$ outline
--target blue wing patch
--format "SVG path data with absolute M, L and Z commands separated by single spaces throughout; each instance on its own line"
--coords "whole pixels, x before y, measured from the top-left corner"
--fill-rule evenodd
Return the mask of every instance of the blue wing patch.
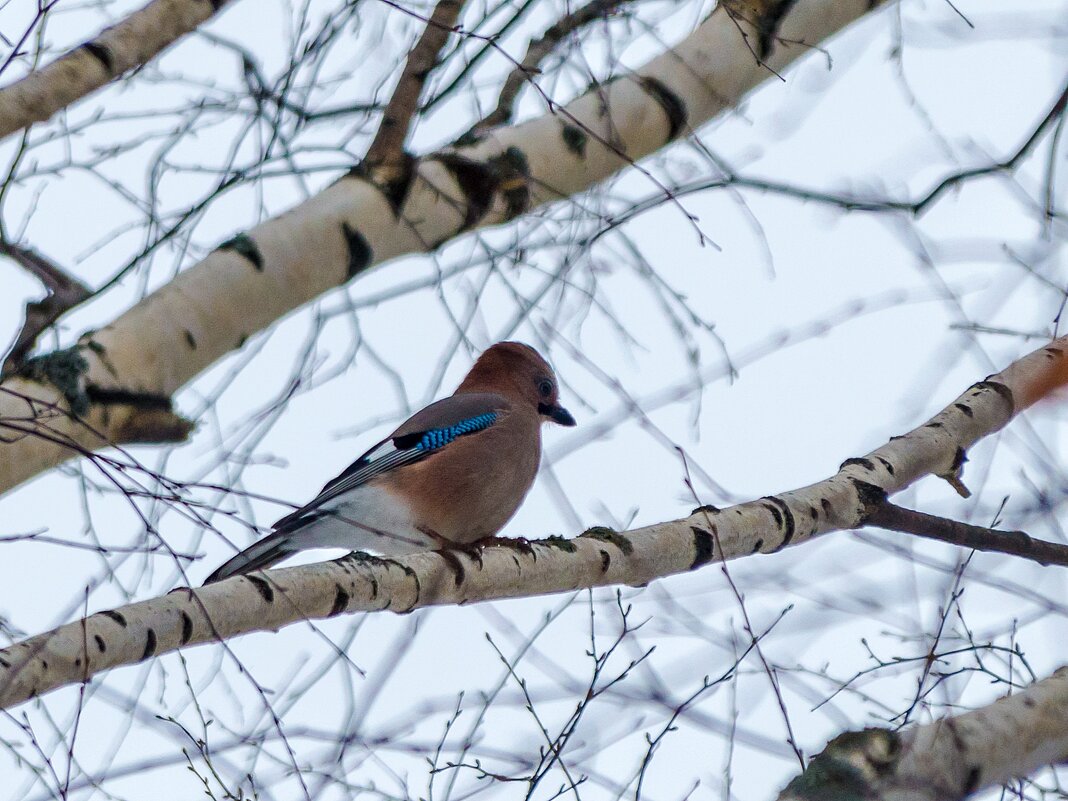
M 425 432 L 413 449 L 419 451 L 429 451 L 438 449 L 448 444 L 460 436 L 487 428 L 495 422 L 498 416 L 496 412 L 488 412 L 443 428 L 435 429 Z

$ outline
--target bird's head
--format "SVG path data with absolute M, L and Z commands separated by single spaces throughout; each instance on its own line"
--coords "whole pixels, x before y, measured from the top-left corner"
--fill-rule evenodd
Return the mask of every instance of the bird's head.
M 550 421 L 566 426 L 574 426 L 576 422 L 571 414 L 560 405 L 558 383 L 553 370 L 541 355 L 531 347 L 523 343 L 507 341 L 495 344 L 482 353 L 465 378 L 457 392 L 490 391 L 502 394 L 514 401 L 532 405 L 545 421 Z

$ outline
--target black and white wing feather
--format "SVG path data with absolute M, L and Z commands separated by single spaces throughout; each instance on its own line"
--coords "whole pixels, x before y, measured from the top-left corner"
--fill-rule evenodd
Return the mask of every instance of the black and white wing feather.
M 483 430 L 493 425 L 509 405 L 507 399 L 492 393 L 469 393 L 449 397 L 431 404 L 409 419 L 388 437 L 375 445 L 324 486 L 322 490 L 311 502 L 277 521 L 274 526 L 275 531 L 294 531 L 322 514 L 319 510 L 327 503 L 377 477 L 403 466 L 420 461 L 445 447 L 456 438 Z

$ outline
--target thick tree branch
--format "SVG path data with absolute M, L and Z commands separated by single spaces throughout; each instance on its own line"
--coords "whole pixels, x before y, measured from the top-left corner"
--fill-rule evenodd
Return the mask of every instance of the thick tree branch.
M 30 125 L 50 119 L 55 113 L 128 72 L 146 63 L 183 36 L 194 30 L 226 5 L 229 0 L 154 0 L 118 24 L 106 29 L 93 39 L 73 49 L 55 61 L 0 90 L 0 139 Z
M 35 276 L 45 285 L 48 294 L 42 300 L 27 302 L 24 323 L 6 357 L 0 375 L 0 379 L 15 372 L 42 333 L 64 313 L 88 299 L 93 294 L 89 288 L 34 250 L 0 240 L 0 253 L 9 257 Z
M 873 489 L 891 495 L 927 476 L 959 476 L 962 454 L 978 440 L 995 432 L 1039 398 L 1037 390 L 1068 374 L 1068 337 L 1062 337 L 974 386 L 923 425 L 862 457 L 847 460 L 835 475 L 810 486 L 723 509 L 701 507 L 688 517 L 625 532 L 594 528 L 572 540 L 553 539 L 526 544 L 503 543 L 485 549 L 479 558 L 459 552 L 428 552 L 388 559 L 357 553 L 332 562 L 255 573 L 195 589 L 178 589 L 165 596 L 94 615 L 0 650 L 0 707 L 8 707 L 58 687 L 87 680 L 106 669 L 135 663 L 186 646 L 349 612 L 388 610 L 403 612 L 421 607 L 540 595 L 614 584 L 643 585 L 656 579 L 759 552 L 770 553 L 832 531 L 855 528 L 866 523 Z
M 1048 678 L 981 709 L 901 731 L 873 728 L 844 734 L 834 739 L 780 795 L 778 801 L 826 801 L 832 798 L 889 801 L 961 801 L 979 791 L 1027 776 L 1048 764 L 1068 762 L 1068 668 L 1061 668 Z
M 199 373 L 292 310 L 378 264 L 405 254 L 428 251 L 471 229 L 505 222 L 548 202 L 570 197 L 664 146 L 738 102 L 750 90 L 819 43 L 880 4 L 862 0 L 798 0 L 784 16 L 779 3 L 764 2 L 779 38 L 772 37 L 764 60 L 756 59 L 738 29 L 746 25 L 717 8 L 689 37 L 633 73 L 596 87 L 553 112 L 519 125 L 495 129 L 477 142 L 460 145 L 417 159 L 405 181 L 381 182 L 360 168 L 296 208 L 235 237 L 100 330 L 85 336 L 78 348 L 87 365 L 78 383 L 167 398 Z M 106 409 L 91 405 L 82 416 L 104 439 L 69 417 L 48 420 L 49 443 L 24 438 L 0 444 L 0 493 L 69 458 L 76 452 L 55 443 L 68 441 L 93 450 L 108 442 L 123 442 Z M 50 408 L 63 403 L 64 395 L 48 383 L 24 382 L 0 390 L 0 420 L 25 410 L 20 398 L 31 395 Z

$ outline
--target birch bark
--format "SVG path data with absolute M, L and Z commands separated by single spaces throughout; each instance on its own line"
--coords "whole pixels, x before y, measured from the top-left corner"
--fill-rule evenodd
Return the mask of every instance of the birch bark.
M 79 453 L 135 441 L 173 441 L 189 424 L 168 412 L 171 395 L 203 370 L 284 315 L 376 265 L 402 255 L 428 251 L 473 228 L 503 223 L 546 203 L 574 195 L 661 148 L 739 102 L 744 95 L 823 41 L 881 3 L 856 0 L 801 0 L 791 3 L 757 1 L 721 3 L 687 39 L 633 73 L 595 87 L 566 105 L 525 123 L 490 130 L 482 137 L 415 160 L 403 171 L 356 168 L 309 201 L 234 238 L 100 330 L 85 335 L 75 350 L 40 362 L 37 375 L 0 383 L 0 493 Z M 55 412 L 74 405 L 81 419 Z M 5 423 L 14 418 L 18 426 L 5 432 Z
M 1029 775 L 1046 765 L 1068 761 L 1068 668 L 1061 668 L 1049 677 L 1016 694 L 1001 699 L 984 708 L 899 732 L 876 728 L 843 734 L 833 740 L 779 796 L 779 801 L 824 801 L 829 798 L 892 801 L 961 801 L 977 791 Z
M 212 17 L 227 4 L 228 0 L 154 0 L 138 11 L 47 65 L 0 90 L 0 139 L 38 122 L 46 121 L 59 111 L 135 68 L 145 64 L 165 49 Z
M 894 494 L 930 474 L 958 482 L 966 451 L 980 439 L 1001 429 L 1016 415 L 1068 380 L 1068 335 L 1018 360 L 1002 372 L 975 384 L 926 423 L 862 457 L 846 460 L 835 475 L 809 486 L 722 509 L 701 508 L 685 518 L 623 532 L 593 528 L 573 540 L 552 539 L 535 542 L 528 548 L 506 543 L 486 548 L 478 560 L 459 552 L 428 552 L 387 559 L 356 553 L 331 562 L 255 573 L 195 589 L 179 588 L 162 597 L 95 614 L 0 650 L 0 708 L 6 708 L 65 685 L 86 681 L 104 670 L 134 663 L 187 646 L 224 639 L 255 631 L 270 631 L 297 622 L 362 611 L 406 611 L 428 606 L 532 596 L 614 584 L 643 585 L 655 579 L 758 553 L 771 553 L 826 533 L 863 526 L 874 494 Z

